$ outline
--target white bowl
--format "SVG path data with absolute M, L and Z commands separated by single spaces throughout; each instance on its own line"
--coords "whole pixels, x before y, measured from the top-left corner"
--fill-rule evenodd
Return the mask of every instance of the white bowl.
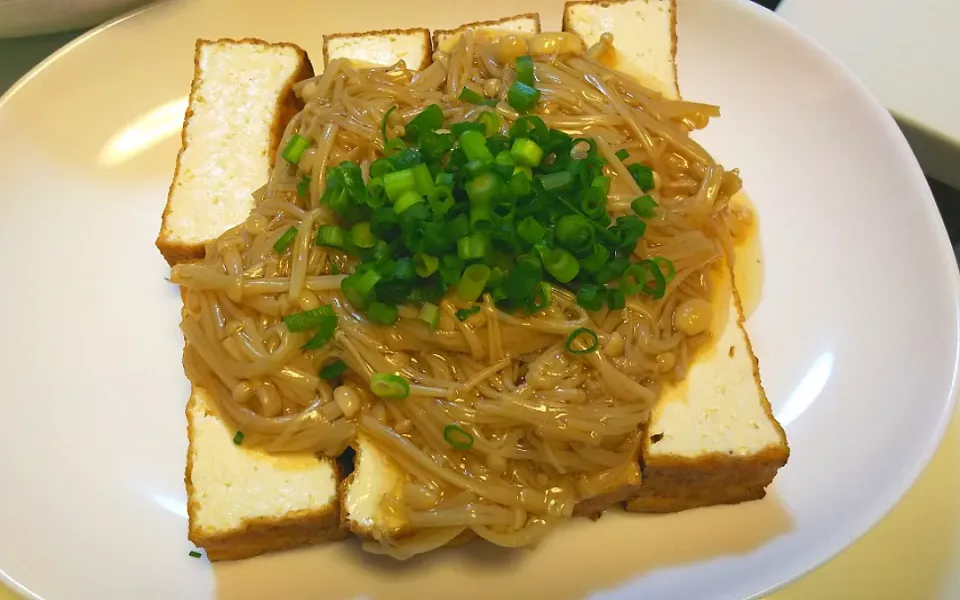
M 149 0 L 0 0 L 0 38 L 28 36 L 89 27 L 100 23 L 140 5 L 144 4 Z

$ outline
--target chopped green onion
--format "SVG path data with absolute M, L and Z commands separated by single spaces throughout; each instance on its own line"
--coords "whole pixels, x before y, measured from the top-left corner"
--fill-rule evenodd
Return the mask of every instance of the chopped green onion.
M 370 387 L 371 392 L 379 397 L 395 399 L 404 399 L 409 395 L 410 389 L 410 384 L 404 377 L 392 374 L 380 373 L 374 373 L 371 378 Z
M 381 121 L 381 125 L 380 129 L 385 145 L 388 141 L 387 134 L 388 121 L 390 114 L 398 108 L 394 105 L 389 108 L 384 115 Z
M 474 160 L 469 160 L 463 168 L 470 177 L 474 177 L 491 170 L 495 166 L 495 162 L 490 160 L 472 159 Z
M 666 279 L 659 266 L 651 260 L 644 260 L 629 267 L 620 278 L 620 289 L 627 295 L 632 295 L 641 291 L 657 299 L 662 298 L 665 293 L 666 285 Z M 648 281 L 652 278 L 653 282 Z
M 397 236 L 399 228 L 399 218 L 392 207 L 377 207 L 372 213 L 371 218 L 371 232 L 377 237 L 381 239 L 391 239 Z
M 544 310 L 550 306 L 552 302 L 552 288 L 549 283 L 542 281 L 535 287 L 533 294 L 526 303 L 525 309 L 528 314 L 532 314 Z
M 406 124 L 404 138 L 407 142 L 414 143 L 419 143 L 425 133 L 434 131 L 443 126 L 443 113 L 441 107 L 436 104 L 430 104 Z
M 397 170 L 402 170 L 412 168 L 421 163 L 423 159 L 421 155 L 417 150 L 411 149 L 404 149 L 401 151 L 393 155 L 388 158 Z
M 627 295 L 633 295 L 638 293 L 646 283 L 650 270 L 647 261 L 642 261 L 628 267 L 620 277 L 620 289 Z
M 459 309 L 454 313 L 459 321 L 465 321 L 471 316 L 480 312 L 481 310 L 481 306 L 475 306 L 463 309 Z
M 664 276 L 666 284 L 671 283 L 675 276 L 676 272 L 674 264 L 667 258 L 658 256 L 651 259 L 652 262 L 659 267 Z
M 582 327 L 574 330 L 567 338 L 565 342 L 566 349 L 572 354 L 580 355 L 589 353 L 595 351 L 599 346 L 599 342 L 597 334 L 589 328 Z M 580 348 L 574 348 L 574 344 L 580 336 L 585 336 L 584 342 L 585 346 Z
M 444 439 L 453 447 L 459 450 L 464 451 L 470 450 L 473 446 L 475 441 L 473 436 L 465 430 L 459 426 L 454 424 L 449 424 L 444 429 Z
M 298 164 L 304 152 L 310 147 L 311 143 L 309 139 L 295 132 L 290 139 L 281 154 L 282 158 L 293 164 Z
M 567 283 L 573 280 L 579 272 L 580 266 L 578 262 L 571 253 L 563 249 L 557 248 L 549 251 L 544 258 L 544 267 L 555 279 L 561 283 Z
M 316 235 L 315 244 L 318 246 L 325 246 L 344 249 L 346 245 L 346 233 L 340 226 L 328 224 L 319 227 Z
M 331 318 L 336 319 L 336 314 L 333 308 L 329 305 L 323 305 L 319 307 L 311 310 L 293 314 L 283 317 L 283 321 L 291 332 L 302 332 L 317 328 L 326 321 Z
M 304 197 L 308 193 L 310 184 L 312 180 L 310 176 L 303 175 L 297 185 L 296 190 L 298 197 Z
M 386 142 L 384 146 L 384 156 L 391 158 L 396 156 L 406 149 L 405 143 L 399 138 L 395 138 Z
M 515 63 L 516 66 L 517 80 L 531 87 L 535 86 L 534 75 L 534 67 L 532 57 L 527 55 L 517 57 Z
M 366 205 L 372 208 L 377 208 L 384 205 L 386 201 L 385 191 L 382 178 L 371 178 L 367 186 Z
M 623 161 L 627 159 L 630 155 L 630 153 L 625 149 L 619 149 L 615 154 L 617 158 L 621 161 Z
M 337 217 L 336 225 L 321 225 L 317 243 L 339 247 L 351 261 L 359 259 L 357 270 L 340 283 L 344 298 L 373 322 L 394 323 L 402 305 L 416 305 L 425 324 L 436 328 L 441 299 L 452 292 L 473 302 L 489 292 L 500 311 L 540 312 L 552 302 L 552 285 L 565 285 L 576 293 L 578 303 L 590 310 L 624 308 L 628 291 L 662 296 L 676 269 L 662 256 L 631 265 L 631 257 L 657 204 L 643 193 L 633 201 L 631 214 L 614 219 L 606 210 L 612 179 L 602 173 L 607 164 L 593 138 L 577 138 L 549 126 L 537 115 L 521 115 L 504 135 L 502 117 L 482 104 L 495 104 L 471 85 L 461 90 L 462 100 L 480 103 L 477 118 L 445 126 L 442 108 L 430 104 L 404 125 L 402 138 L 385 139 L 386 155 L 370 164 L 368 180 L 357 163 L 349 160 L 329 169 L 322 201 Z M 521 112 L 532 109 L 541 96 L 535 85 L 536 66 L 529 56 L 517 59 L 518 76 L 506 99 Z M 648 165 L 628 165 L 632 177 L 644 188 L 655 183 L 655 175 Z M 381 121 L 381 133 L 389 133 L 390 110 Z M 467 318 L 481 307 L 457 311 L 458 318 Z M 323 343 L 335 333 L 335 327 L 319 335 Z M 621 149 L 616 156 L 623 161 L 630 155 Z
M 368 221 L 363 221 L 354 225 L 351 229 L 351 239 L 353 244 L 360 248 L 372 248 L 376 243 L 376 239 L 371 232 L 371 223 Z
M 541 93 L 538 89 L 517 80 L 510 88 L 507 95 L 508 104 L 519 112 L 527 112 L 533 108 L 539 101 Z
M 660 299 L 665 295 L 667 283 L 664 275 L 657 264 L 650 261 L 644 261 L 649 262 L 651 274 L 653 275 L 653 282 L 646 282 L 640 290 L 656 299 Z
M 625 297 L 623 292 L 616 288 L 609 288 L 607 296 L 607 302 L 609 310 L 614 310 L 623 309 L 625 306 Z
M 301 347 L 305 350 L 314 350 L 319 348 L 326 344 L 334 335 L 338 322 L 338 318 L 330 305 L 319 307 L 327 312 L 324 320 L 319 324 L 313 337 Z
M 476 225 L 479 221 L 492 221 L 492 209 L 494 202 L 502 193 L 504 186 L 503 180 L 496 173 L 487 172 L 478 176 L 466 184 L 465 189 L 470 201 L 470 225 Z
M 390 173 L 396 171 L 396 169 L 391 161 L 385 158 L 381 158 L 374 161 L 369 168 L 369 176 L 371 180 L 376 179 L 381 179 Z
M 608 218 L 606 202 L 607 200 L 605 192 L 601 188 L 592 186 L 583 191 L 580 207 L 584 214 L 593 220 L 598 221 L 604 218 Z
M 595 244 L 592 253 L 588 256 L 580 260 L 580 264 L 583 269 L 588 272 L 593 273 L 599 272 L 606 264 L 609 257 L 609 252 L 607 248 L 600 244 Z
M 547 230 L 532 216 L 527 216 L 517 224 L 517 234 L 526 242 L 531 245 L 535 244 L 543 240 Z
M 460 259 L 465 260 L 472 260 L 481 258 L 486 254 L 487 248 L 486 238 L 481 233 L 475 233 L 461 238 L 457 241 L 457 254 Z
M 414 205 L 423 202 L 423 197 L 414 190 L 410 190 L 403 193 L 394 203 L 394 212 L 397 214 L 401 214 Z
M 518 166 L 514 168 L 513 175 L 522 174 L 528 180 L 533 180 L 533 175 L 531 167 L 525 166 Z
M 240 431 L 237 431 L 233 439 L 233 443 L 236 445 L 241 445 L 243 442 L 245 436 L 244 432 Z
M 636 246 L 639 239 L 645 234 L 646 224 L 635 216 L 624 216 L 617 218 L 616 225 L 610 229 L 616 239 L 616 243 L 619 248 L 632 252 Z
M 500 166 L 505 167 L 510 167 L 509 172 L 511 176 L 516 165 L 516 161 L 509 151 L 502 151 L 496 155 L 495 159 L 495 163 Z
M 576 298 L 578 304 L 587 310 L 594 311 L 600 310 L 604 305 L 607 298 L 607 291 L 605 286 L 590 284 L 584 284 L 578 292 Z
M 655 216 L 654 210 L 658 205 L 650 195 L 645 195 L 632 200 L 631 207 L 636 214 L 642 217 L 651 218 Z
M 654 173 L 651 167 L 636 163 L 627 166 L 627 169 L 641 190 L 645 192 L 655 187 Z
M 438 270 L 439 260 L 435 257 L 427 254 L 418 253 L 414 255 L 414 263 L 416 272 L 420 277 L 424 278 L 428 277 Z
M 371 301 L 367 309 L 367 317 L 374 322 L 386 325 L 393 325 L 398 319 L 399 313 L 398 308 L 394 305 L 387 304 L 376 301 Z
M 540 117 L 533 115 L 530 115 L 518 118 L 511 128 L 509 133 L 510 137 L 514 139 L 520 137 L 529 137 L 539 142 L 544 142 L 550 136 L 550 131 L 544 122 Z
M 383 176 L 384 189 L 390 202 L 395 202 L 405 193 L 411 191 L 415 191 L 417 186 L 416 177 L 412 168 L 388 173 Z
M 466 235 L 470 232 L 470 221 L 467 215 L 461 214 L 446 223 L 446 231 L 450 239 L 457 239 Z M 444 262 L 453 261 L 461 263 L 454 254 L 453 256 L 444 256 Z
M 327 380 L 335 379 L 341 376 L 347 369 L 347 364 L 342 360 L 338 359 L 329 363 L 322 368 L 319 374 L 322 379 Z
M 447 152 L 453 148 L 455 140 L 455 136 L 451 133 L 447 132 L 439 132 L 434 131 L 421 134 L 419 149 L 422 156 L 429 162 L 440 159 Z
M 435 330 L 437 328 L 439 319 L 439 310 L 437 306 L 431 303 L 424 303 L 421 308 L 419 315 L 419 319 L 428 325 L 431 329 Z
M 599 176 L 595 177 L 591 183 L 591 187 L 600 189 L 604 195 L 608 194 L 610 189 L 611 183 L 611 178 L 607 176 Z
M 489 111 L 483 111 L 477 118 L 477 122 L 484 126 L 484 132 L 487 136 L 491 136 L 495 134 L 499 131 L 501 123 L 501 119 L 496 113 Z
M 546 191 L 555 192 L 561 192 L 570 189 L 574 183 L 572 174 L 568 171 L 561 171 L 555 173 L 545 174 L 538 177 L 541 184 Z
M 542 160 L 544 153 L 543 149 L 535 142 L 528 138 L 517 138 L 510 149 L 510 153 L 517 163 L 523 166 L 534 167 L 539 166 Z
M 441 187 L 452 188 L 455 182 L 455 178 L 453 174 L 445 172 L 440 172 L 436 177 L 435 182 L 436 186 Z
M 482 124 L 475 122 L 468 122 L 465 121 L 452 124 L 450 128 L 451 132 L 455 138 L 459 139 L 460 136 L 467 131 L 475 131 L 482 134 L 485 130 L 485 128 Z
M 577 214 L 562 216 L 556 223 L 554 231 L 557 242 L 576 254 L 582 256 L 590 252 L 594 245 L 595 237 L 594 229 L 584 216 Z
M 467 131 L 459 136 L 459 145 L 466 155 L 468 159 L 488 162 L 494 160 L 494 156 L 486 146 L 486 139 L 482 133 L 478 131 Z
M 372 292 L 375 285 L 380 281 L 381 277 L 375 270 L 370 269 L 363 272 L 350 275 L 343 280 L 341 284 L 341 290 L 348 301 L 356 307 L 362 310 L 367 306 L 369 297 Z
M 335 275 L 339 275 L 340 273 L 340 268 L 338 264 L 334 263 L 331 268 L 331 274 Z
M 630 265 L 630 260 L 624 257 L 620 257 L 606 262 L 602 268 L 595 273 L 595 278 L 597 282 L 605 283 L 620 278 Z
M 455 205 L 455 200 L 451 188 L 443 185 L 436 185 L 427 196 L 427 200 L 433 214 L 436 219 L 442 218 Z
M 298 231 L 296 227 L 292 226 L 275 242 L 273 248 L 278 254 L 282 254 L 294 240 Z
M 472 301 L 476 300 L 481 294 L 491 274 L 491 269 L 485 265 L 475 264 L 467 267 L 463 272 L 457 286 L 457 294 L 462 300 Z
M 199 552 L 194 550 L 189 552 L 189 556 L 195 558 L 199 558 L 203 555 Z
M 586 158 L 597 157 L 597 147 L 595 139 L 582 137 L 574 139 L 571 153 L 576 155 L 578 157 Z M 589 147 L 586 152 L 576 149 L 581 144 L 585 144 Z
M 543 280 L 543 269 L 539 260 L 531 255 L 523 255 L 517 258 L 515 267 L 511 269 L 504 280 L 502 288 L 508 299 L 517 302 L 523 302 L 534 292 L 535 286 Z
M 425 163 L 421 163 L 416 166 L 413 169 L 416 185 L 416 191 L 423 196 L 427 196 L 432 191 L 435 186 L 432 175 L 430 173 L 429 169 Z
M 488 100 L 481 94 L 465 86 L 464 86 L 459 96 L 459 99 L 464 102 L 477 105 L 483 104 L 492 106 L 496 104 L 496 100 Z

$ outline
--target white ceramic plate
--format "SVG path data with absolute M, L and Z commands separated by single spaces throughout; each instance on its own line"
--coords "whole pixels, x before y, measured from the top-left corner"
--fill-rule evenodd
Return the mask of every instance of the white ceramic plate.
M 156 599 L 373 597 L 450 598 L 744 598 L 762 594 L 816 566 L 856 539 L 896 503 L 934 452 L 953 406 L 958 358 L 958 275 L 951 250 L 924 177 L 891 118 L 843 68 L 772 14 L 735 0 L 681 1 L 679 76 L 685 97 L 720 103 L 724 114 L 700 138 L 725 165 L 739 165 L 760 217 L 765 276 L 763 297 L 749 324 L 766 389 L 793 446 L 791 459 L 765 501 L 664 516 L 617 515 L 569 524 L 534 551 L 505 552 L 476 545 L 400 565 L 361 554 L 353 542 L 217 565 L 189 558 L 184 509 L 184 405 L 188 389 L 180 368 L 179 300 L 153 243 L 179 143 L 179 129 L 191 75 L 193 40 L 199 36 L 253 36 L 302 44 L 320 61 L 321 33 L 422 25 L 430 28 L 538 9 L 548 29 L 559 26 L 560 2 L 492 0 L 467 6 L 442 1 L 325 3 L 195 0 L 162 4 L 83 38 L 45 63 L 0 102 L 0 266 L 5 339 L 0 366 L 5 388 L 0 400 L 0 570 L 36 598 Z

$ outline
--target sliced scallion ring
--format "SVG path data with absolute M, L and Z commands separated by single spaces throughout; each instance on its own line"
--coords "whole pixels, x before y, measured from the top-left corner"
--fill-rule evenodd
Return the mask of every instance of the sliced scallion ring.
M 675 277 L 676 273 L 674 264 L 667 258 L 658 256 L 651 259 L 652 262 L 659 267 L 664 276 L 666 284 L 669 285 Z
M 596 351 L 599 346 L 599 342 L 597 334 L 589 328 L 582 327 L 574 330 L 567 338 L 565 342 L 565 347 L 570 354 L 580 355 L 590 353 Z M 575 348 L 574 345 L 582 335 L 586 344 L 583 348 Z
M 474 444 L 474 437 L 468 432 L 460 426 L 453 424 L 449 424 L 444 429 L 444 439 L 453 447 L 459 450 L 464 451 L 470 450 Z
M 394 399 L 404 399 L 409 395 L 410 389 L 409 382 L 404 377 L 394 374 L 376 373 L 371 377 L 370 388 L 371 392 L 380 397 Z

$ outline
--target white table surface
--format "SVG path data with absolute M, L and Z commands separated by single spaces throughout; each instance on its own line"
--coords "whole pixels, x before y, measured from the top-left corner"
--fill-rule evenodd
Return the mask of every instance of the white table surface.
M 767 600 L 951 600 L 960 599 L 960 419 L 955 417 L 945 441 L 916 485 L 903 500 L 878 526 L 840 555 L 801 580 L 770 596 Z M 77 36 L 76 32 L 12 40 L 0 40 L 0 91 L 5 90 L 34 65 L 61 46 Z M 0 586 L 0 600 L 14 600 L 13 593 Z M 840 0 L 786 0 L 790 3 L 842 2 Z M 880 3 L 887 0 L 841 0 L 852 4 L 864 1 Z M 952 59 L 960 61 L 960 51 Z

